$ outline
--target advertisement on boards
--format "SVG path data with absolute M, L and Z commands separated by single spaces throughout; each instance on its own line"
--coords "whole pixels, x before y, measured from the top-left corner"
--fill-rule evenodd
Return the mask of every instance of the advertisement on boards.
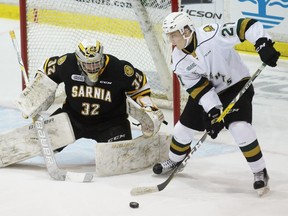
M 194 19 L 195 26 L 200 26 L 209 23 L 223 23 L 224 14 L 223 13 L 223 1 L 225 0 L 217 0 L 217 4 L 215 0 L 182 0 L 181 3 L 180 10 L 187 13 L 195 18 Z
M 234 0 L 230 2 L 230 9 L 227 11 L 232 19 L 237 19 L 240 17 L 244 17 L 256 19 L 262 23 L 264 27 L 270 34 L 275 40 L 283 42 L 288 42 L 288 36 L 287 32 L 288 22 L 288 0 Z

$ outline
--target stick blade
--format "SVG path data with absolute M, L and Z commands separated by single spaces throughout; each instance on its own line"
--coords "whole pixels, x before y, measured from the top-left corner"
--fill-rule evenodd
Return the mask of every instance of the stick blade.
M 150 193 L 159 192 L 159 190 L 157 186 L 152 186 L 150 187 L 139 187 L 133 188 L 130 192 L 131 195 L 134 196 L 142 195 Z
M 92 181 L 94 178 L 94 174 L 92 173 L 86 173 L 85 178 L 84 176 L 83 182 L 87 183 L 92 182 Z
M 69 170 L 66 174 L 66 176 L 65 181 L 76 182 L 90 182 L 92 181 L 94 177 L 93 173 L 83 173 L 69 172 Z

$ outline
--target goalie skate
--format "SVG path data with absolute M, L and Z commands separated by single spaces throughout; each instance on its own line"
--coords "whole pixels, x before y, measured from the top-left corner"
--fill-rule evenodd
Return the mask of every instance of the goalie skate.
M 29 125 L 15 129 L 6 133 L 0 134 L 0 167 L 5 167 L 12 164 L 17 163 L 41 154 L 41 149 L 39 145 L 37 136 L 36 131 L 33 124 Z M 63 147 L 74 142 L 75 138 L 70 121 L 66 113 L 62 113 L 57 115 L 50 117 L 45 121 L 53 150 Z

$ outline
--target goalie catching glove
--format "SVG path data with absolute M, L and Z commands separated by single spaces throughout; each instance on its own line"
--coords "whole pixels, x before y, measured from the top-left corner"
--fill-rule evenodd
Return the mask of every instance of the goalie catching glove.
M 51 106 L 55 99 L 55 93 L 58 85 L 52 80 L 42 72 L 37 72 L 35 77 L 27 86 L 21 93 L 17 101 L 17 104 L 24 118 L 32 117 L 32 118 L 36 116 L 39 112 L 44 111 L 45 111 Z
M 140 96 L 136 99 L 137 103 L 132 99 L 128 96 L 128 114 L 140 122 L 141 126 L 141 130 L 144 136 L 149 137 L 154 136 L 160 129 L 161 125 L 164 120 L 164 116 L 161 110 L 154 104 L 149 96 Z

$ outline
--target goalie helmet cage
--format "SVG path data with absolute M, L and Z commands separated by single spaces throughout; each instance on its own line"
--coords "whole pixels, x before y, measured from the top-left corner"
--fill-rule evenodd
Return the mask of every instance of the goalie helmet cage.
M 93 37 L 100 41 L 104 47 L 104 53 L 108 53 L 114 55 L 120 59 L 125 59 L 147 74 L 151 87 L 153 99 L 159 107 L 173 108 L 174 116 L 174 123 L 179 119 L 180 113 L 180 90 L 178 81 L 175 75 L 171 75 L 170 67 L 172 47 L 163 36 L 161 26 L 164 18 L 172 11 L 178 11 L 179 5 L 177 0 L 69 0 L 19 0 L 20 8 L 20 17 L 21 51 L 24 65 L 28 72 L 28 78 L 33 77 L 38 69 L 46 58 L 71 52 L 74 52 L 79 42 L 85 38 Z M 65 95 L 63 86 L 60 86 L 56 96 L 59 97 Z M 25 84 L 22 81 L 24 89 Z

